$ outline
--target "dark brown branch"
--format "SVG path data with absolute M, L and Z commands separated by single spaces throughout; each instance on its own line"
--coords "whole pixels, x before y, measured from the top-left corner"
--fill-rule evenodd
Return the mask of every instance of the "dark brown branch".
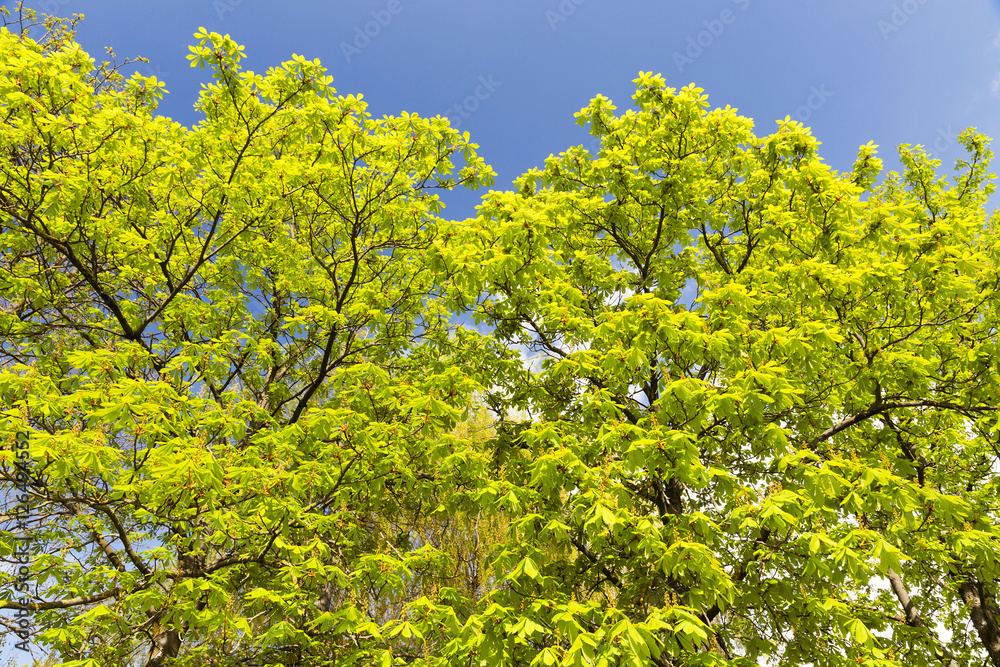
M 572 536 L 570 536 L 571 543 L 586 557 L 595 565 L 597 565 L 602 574 L 613 584 L 617 587 L 620 587 L 620 581 L 617 576 L 608 570 L 607 567 L 600 562 L 599 558 L 592 554 L 587 546 Z
M 971 412 L 984 412 L 997 410 L 996 406 L 964 407 L 951 403 L 932 400 L 920 400 L 916 401 L 904 401 L 876 402 L 873 406 L 842 421 L 826 430 L 814 438 L 805 447 L 813 450 L 817 445 L 852 426 L 879 414 L 892 410 L 906 408 L 932 407 L 964 413 Z

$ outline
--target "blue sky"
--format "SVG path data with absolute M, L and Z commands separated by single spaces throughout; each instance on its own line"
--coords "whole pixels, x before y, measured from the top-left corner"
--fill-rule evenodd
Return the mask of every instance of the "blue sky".
M 773 132 L 775 120 L 790 115 L 806 123 L 823 143 L 821 154 L 835 169 L 849 169 L 859 146 L 874 140 L 888 166 L 896 168 L 895 145 L 921 142 L 949 168 L 963 152 L 953 137 L 970 125 L 996 138 L 1000 131 L 1000 0 L 710 0 L 695 2 L 652 0 L 368 0 L 351 2 L 232 0 L 123 1 L 37 0 L 27 5 L 61 15 L 84 13 L 77 40 L 97 59 L 111 45 L 120 58 L 142 55 L 150 62 L 137 68 L 165 80 L 169 92 L 160 111 L 189 126 L 199 119 L 191 107 L 207 72 L 190 68 L 185 58 L 198 26 L 230 35 L 247 48 L 246 68 L 262 71 L 297 54 L 323 61 L 340 93 L 363 94 L 375 116 L 407 112 L 448 115 L 480 145 L 480 154 L 498 173 L 497 188 L 506 188 L 519 174 L 573 145 L 591 143 L 572 116 L 597 94 L 608 96 L 623 110 L 628 107 L 638 71 L 661 72 L 672 87 L 695 83 L 705 89 L 713 106 L 731 105 L 755 120 L 758 135 Z M 455 197 L 444 215 L 469 216 L 479 195 Z

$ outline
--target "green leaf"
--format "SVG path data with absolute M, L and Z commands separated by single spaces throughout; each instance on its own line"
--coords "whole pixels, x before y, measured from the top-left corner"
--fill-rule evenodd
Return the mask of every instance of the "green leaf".
M 863 622 L 857 619 L 849 619 L 846 624 L 846 630 L 855 641 L 870 648 L 874 647 L 874 637 L 870 632 Z

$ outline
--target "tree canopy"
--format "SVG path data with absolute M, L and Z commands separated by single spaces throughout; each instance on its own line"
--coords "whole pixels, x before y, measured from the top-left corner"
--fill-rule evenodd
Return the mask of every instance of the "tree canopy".
M 948 177 L 920 146 L 899 146 L 903 173 L 884 173 L 874 145 L 863 146 L 849 173 L 825 165 L 809 129 L 787 118 L 767 137 L 731 108 L 711 108 L 701 89 L 640 72 L 629 110 L 598 95 L 576 118 L 597 139 L 597 149 L 571 148 L 520 177 L 509 191 L 488 191 L 471 220 L 444 217 L 440 191 L 491 186 L 495 175 L 470 139 L 439 117 L 371 117 L 361 96 L 338 94 L 320 63 L 297 56 L 261 75 L 241 68 L 242 48 L 229 37 L 200 30 L 188 59 L 213 74 L 196 103 L 203 120 L 189 128 L 156 114 L 164 85 L 153 77 L 122 77 L 113 63 L 96 64 L 74 41 L 71 26 L 49 18 L 45 39 L 32 40 L 25 22 L 0 30 L 0 391 L 4 416 L 0 456 L 2 632 L 8 643 L 32 642 L 65 666 L 324 665 L 723 666 L 1000 664 L 1000 444 L 1000 378 L 996 372 L 1000 252 L 987 138 L 970 129 L 958 137 L 967 154 Z

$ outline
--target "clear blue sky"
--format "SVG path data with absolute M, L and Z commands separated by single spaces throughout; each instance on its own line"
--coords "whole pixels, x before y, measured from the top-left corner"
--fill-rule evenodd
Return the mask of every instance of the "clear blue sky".
M 77 40 L 97 59 L 111 45 L 119 57 L 142 55 L 150 61 L 139 70 L 162 77 L 170 92 L 160 110 L 187 125 L 199 120 L 191 107 L 206 73 L 187 66 L 187 47 L 199 25 L 231 36 L 246 47 L 246 68 L 263 71 L 296 53 L 323 61 L 340 93 L 363 93 L 373 115 L 408 113 L 451 115 L 480 144 L 482 157 L 498 172 L 497 188 L 506 188 L 519 174 L 572 145 L 591 142 L 572 116 L 598 93 L 609 97 L 622 109 L 628 106 L 638 71 L 662 72 L 669 85 L 679 87 L 693 82 L 705 89 L 713 106 L 731 105 L 756 121 L 758 135 L 772 132 L 775 120 L 790 115 L 806 122 L 823 144 L 822 155 L 835 169 L 849 169 L 859 145 L 876 141 L 888 166 L 896 167 L 895 145 L 921 142 L 949 167 L 962 154 L 953 137 L 969 125 L 1000 138 L 1000 0 L 709 0 L 700 2 L 651 0 L 368 0 L 351 2 L 236 0 L 125 1 L 35 0 L 27 5 L 64 15 L 84 13 Z M 479 195 L 458 198 L 445 214 L 460 218 L 470 214 Z
M 497 188 L 506 188 L 519 174 L 572 145 L 591 143 L 572 116 L 598 93 L 611 98 L 622 109 L 628 107 L 638 71 L 660 72 L 675 88 L 693 82 L 705 89 L 713 106 L 731 105 L 756 121 L 758 135 L 772 132 L 775 120 L 791 114 L 812 127 L 828 163 L 841 171 L 850 168 L 859 145 L 875 141 L 887 165 L 896 168 L 895 145 L 920 142 L 949 167 L 962 154 L 953 137 L 970 125 L 1000 140 L 1000 0 L 573 0 L 368 0 L 351 2 L 236 0 L 37 0 L 27 5 L 59 15 L 85 14 L 77 39 L 97 60 L 110 45 L 120 58 L 144 55 L 150 62 L 137 68 L 164 80 L 169 90 L 160 111 L 189 126 L 199 120 L 192 107 L 206 72 L 188 67 L 187 48 L 199 26 L 230 35 L 247 48 L 246 68 L 263 71 L 296 53 L 323 61 L 340 93 L 362 93 L 376 116 L 409 112 L 450 115 L 480 144 L 481 155 L 498 173 Z M 468 217 L 479 195 L 455 197 L 444 215 Z

